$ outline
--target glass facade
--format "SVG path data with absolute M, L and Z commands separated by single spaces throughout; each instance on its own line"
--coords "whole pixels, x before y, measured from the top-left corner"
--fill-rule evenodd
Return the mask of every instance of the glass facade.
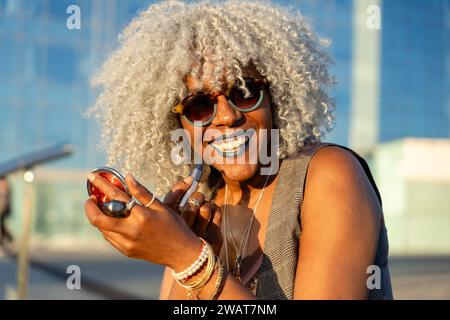
M 450 101 L 449 96 L 450 88 L 449 69 L 450 49 L 450 1 L 446 0 L 400 0 L 395 1 L 383 1 L 381 73 L 380 94 L 380 142 L 402 138 L 406 136 L 415 137 L 450 137 Z
M 107 0 L 94 1 L 84 0 L 33 0 L 29 1 L 9 0 L 0 0 L 0 147 L 0 162 L 23 153 L 63 142 L 69 142 L 75 145 L 76 151 L 72 157 L 56 162 L 52 166 L 66 168 L 88 168 L 104 162 L 103 154 L 96 152 L 98 129 L 93 121 L 86 121 L 83 114 L 93 101 L 93 94 L 89 87 L 89 78 L 92 72 L 100 63 L 106 51 L 115 45 L 118 32 L 121 28 L 147 1 L 137 0 L 129 1 Z M 81 16 L 81 29 L 68 29 L 65 22 L 72 13 L 65 12 L 70 5 L 79 5 Z
M 335 129 L 329 133 L 325 140 L 342 144 L 347 144 L 348 140 L 348 132 L 350 117 L 350 108 L 352 64 L 352 32 L 353 0 L 300 0 L 289 1 L 279 1 L 281 2 L 299 8 L 303 15 L 308 18 L 314 29 L 320 36 L 331 41 L 331 46 L 327 49 L 334 62 L 329 71 L 336 76 L 337 84 L 330 90 L 330 94 L 336 101 L 336 109 L 335 113 L 336 123 Z

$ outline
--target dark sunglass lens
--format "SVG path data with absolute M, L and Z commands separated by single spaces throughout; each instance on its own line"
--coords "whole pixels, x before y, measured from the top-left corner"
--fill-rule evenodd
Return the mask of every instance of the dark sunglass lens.
M 214 104 L 211 100 L 207 95 L 199 94 L 189 99 L 185 104 L 183 110 L 183 114 L 186 118 L 192 122 L 198 121 L 202 122 L 206 122 L 213 116 L 214 110 Z
M 244 89 L 239 89 L 238 85 L 233 86 L 230 92 L 230 100 L 239 108 L 243 110 L 250 109 L 255 106 L 258 101 L 260 97 L 260 92 L 261 88 L 254 80 L 250 79 L 245 79 L 246 86 L 249 91 L 250 95 L 246 98 Z

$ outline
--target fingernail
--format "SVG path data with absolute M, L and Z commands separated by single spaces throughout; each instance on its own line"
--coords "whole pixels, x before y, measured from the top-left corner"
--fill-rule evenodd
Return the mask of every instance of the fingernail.
M 138 183 L 132 174 L 128 173 L 128 175 L 132 184 L 134 185 L 132 186 L 138 187 Z
M 193 177 L 191 176 L 189 176 L 185 178 L 184 177 L 183 182 L 186 184 L 191 184 L 193 181 Z
M 95 180 L 96 176 L 95 174 L 91 172 L 91 173 L 88 174 L 87 177 L 90 182 L 93 182 Z

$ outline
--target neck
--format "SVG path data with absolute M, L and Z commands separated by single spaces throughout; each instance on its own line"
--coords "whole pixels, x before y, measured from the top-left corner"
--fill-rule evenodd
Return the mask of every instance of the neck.
M 260 167 L 255 174 L 249 179 L 245 181 L 238 181 L 230 179 L 222 173 L 222 177 L 225 184 L 222 189 L 227 188 L 227 203 L 233 205 L 238 204 L 243 198 L 247 198 L 251 199 L 254 194 L 259 194 L 263 189 L 271 184 L 275 178 L 276 174 L 269 176 L 260 174 Z

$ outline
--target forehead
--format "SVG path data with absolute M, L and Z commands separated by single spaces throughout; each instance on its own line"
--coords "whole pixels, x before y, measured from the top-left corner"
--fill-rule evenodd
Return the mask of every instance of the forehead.
M 190 92 L 201 91 L 199 90 L 206 91 L 212 91 L 211 88 L 212 87 L 211 83 L 207 80 L 206 80 L 200 83 L 199 84 L 199 80 L 193 78 L 190 74 L 186 76 L 186 85 L 189 91 Z M 243 68 L 242 69 L 242 76 L 245 77 L 257 78 L 261 78 L 260 74 L 258 72 L 255 67 L 251 64 L 250 64 Z M 226 70 L 224 70 L 223 73 L 222 79 L 224 80 L 225 78 Z

